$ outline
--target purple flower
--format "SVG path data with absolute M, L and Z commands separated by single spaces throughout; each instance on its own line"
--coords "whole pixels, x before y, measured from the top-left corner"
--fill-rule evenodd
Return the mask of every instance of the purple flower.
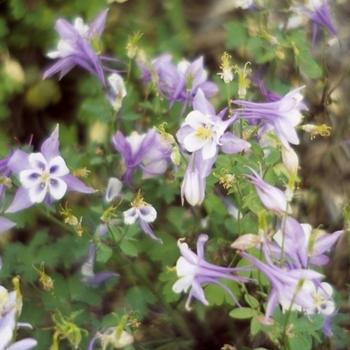
M 153 60 L 151 65 L 151 69 L 146 68 L 142 63 L 139 63 L 142 74 L 142 80 L 146 82 L 151 81 L 154 75 L 159 90 L 171 103 L 171 104 L 177 101 L 184 103 L 185 107 L 191 103 L 198 90 L 201 89 L 207 98 L 209 98 L 216 94 L 218 90 L 217 85 L 208 80 L 208 76 L 207 72 L 204 68 L 203 58 L 202 56 L 192 62 L 184 60 L 176 65 L 172 63 L 172 57 L 168 54 L 164 54 Z
M 11 157 L 11 154 L 6 157 L 2 159 L 0 159 L 0 200 L 1 200 L 5 193 L 6 187 L 5 182 L 6 184 L 6 179 L 11 175 L 11 171 L 8 166 L 8 162 Z
M 252 122 L 259 122 L 267 129 L 272 127 L 283 145 L 287 147 L 289 143 L 294 144 L 299 144 L 299 139 L 295 129 L 300 123 L 303 117 L 301 111 L 308 109 L 302 101 L 303 97 L 299 91 L 304 87 L 300 87 L 291 91 L 280 99 L 274 102 L 262 102 L 258 103 L 242 100 L 236 100 L 232 102 L 242 107 L 237 111 L 241 117 Z
M 192 153 L 197 151 L 201 151 L 203 160 L 207 160 L 216 157 L 219 147 L 224 153 L 231 154 L 238 153 L 247 149 L 251 146 L 247 141 L 237 138 L 232 132 L 226 131 L 235 120 L 235 116 L 225 120 L 223 119 L 226 109 L 216 115 L 214 108 L 209 102 L 200 88 L 193 99 L 193 111 L 189 113 L 181 127 L 177 133 L 177 138 L 180 143 L 188 152 Z
M 247 175 L 247 176 L 255 187 L 258 195 L 264 206 L 268 209 L 274 211 L 278 213 L 282 213 L 287 211 L 287 200 L 285 194 L 279 189 L 265 182 L 255 171 L 251 169 L 254 175 Z
M 172 149 L 170 144 L 158 133 L 153 128 L 143 135 L 136 132 L 132 132 L 127 138 L 119 131 L 112 137 L 112 143 L 114 147 L 121 155 L 123 159 L 125 170 L 123 177 L 123 179 L 126 183 L 130 183 L 134 172 L 138 167 L 142 172 L 144 178 L 148 178 L 160 175 L 164 173 L 168 166 Z
M 44 72 L 43 78 L 45 79 L 50 77 L 57 73 L 60 73 L 60 79 L 76 66 L 79 66 L 94 75 L 105 85 L 105 78 L 100 57 L 98 55 L 93 48 L 93 44 L 96 44 L 103 31 L 108 10 L 103 10 L 89 25 L 84 23 L 84 21 L 79 17 L 75 19 L 73 25 L 64 19 L 59 19 L 56 21 L 55 28 L 60 37 L 57 47 L 57 49 L 48 53 L 48 57 L 57 60 L 51 67 Z
M 75 191 L 83 193 L 94 193 L 95 190 L 87 186 L 76 177 L 71 175 L 67 166 L 59 151 L 59 130 L 58 124 L 54 131 L 43 143 L 39 152 L 28 154 L 20 150 L 15 151 L 8 162 L 8 166 L 12 172 L 16 174 L 19 178 L 21 186 L 17 191 L 13 200 L 6 212 L 11 213 L 27 208 L 37 203 L 51 203 L 60 199 L 64 196 L 67 191 Z
M 146 234 L 152 238 L 161 242 L 161 239 L 156 236 L 155 235 L 150 225 L 149 224 L 154 222 L 157 217 L 157 212 L 154 207 L 145 201 L 140 192 L 139 192 L 134 199 L 131 204 L 131 208 L 123 212 L 124 223 L 127 225 L 131 225 L 137 223 L 143 231 Z
M 309 0 L 307 5 L 302 7 L 302 12 L 306 14 L 310 19 L 312 23 L 312 43 L 315 44 L 318 34 L 320 27 L 326 28 L 331 35 L 335 37 L 337 33 L 332 21 L 330 12 L 330 8 L 328 0 Z
M 308 314 L 312 314 L 319 313 L 326 316 L 331 315 L 335 310 L 335 305 L 332 298 L 333 288 L 327 283 L 320 282 L 324 275 L 309 269 L 290 269 L 278 267 L 272 263 L 265 249 L 265 257 L 268 263 L 264 263 L 247 253 L 241 252 L 241 255 L 263 273 L 264 273 L 271 283 L 271 290 L 269 294 L 265 317 L 268 322 L 278 304 L 282 307 L 283 313 L 290 309 L 302 312 Z
M 292 217 L 287 217 L 284 227 L 284 252 L 288 258 L 288 263 L 290 267 L 297 268 L 306 268 L 310 265 L 318 266 L 322 266 L 328 263 L 329 261 L 327 254 L 343 234 L 344 230 L 337 231 L 331 234 L 328 234 L 320 230 L 313 230 L 311 226 L 307 224 L 301 224 Z M 282 232 L 278 231 L 274 236 L 275 243 L 269 245 L 270 252 L 277 258 L 281 257 L 282 237 Z
M 209 305 L 204 293 L 203 285 L 214 284 L 218 285 L 224 289 L 232 298 L 237 303 L 238 303 L 235 297 L 228 287 L 219 280 L 224 279 L 240 282 L 246 281 L 246 279 L 236 274 L 240 269 L 234 268 L 230 268 L 218 266 L 207 262 L 204 257 L 204 246 L 208 239 L 207 234 L 202 234 L 198 236 L 197 245 L 197 254 L 191 251 L 186 243 L 184 243 L 181 239 L 177 242 L 182 256 L 178 260 L 176 266 L 177 274 L 179 278 L 173 286 L 173 291 L 176 293 L 189 292 L 189 293 L 186 303 L 186 309 L 190 309 L 190 304 L 193 298 L 198 300 L 205 305 Z

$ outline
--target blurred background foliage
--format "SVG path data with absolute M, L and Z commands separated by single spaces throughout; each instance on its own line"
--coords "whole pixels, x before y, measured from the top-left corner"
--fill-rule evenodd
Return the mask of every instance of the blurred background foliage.
M 56 123 L 60 123 L 61 147 L 70 168 L 77 170 L 86 167 L 91 173 L 87 177 L 89 183 L 103 192 L 109 177 L 119 175 L 118 158 L 109 145 L 110 136 L 115 130 L 113 113 L 96 79 L 76 69 L 60 81 L 56 79 L 42 81 L 42 72 L 50 63 L 45 54 L 56 45 L 57 39 L 53 26 L 58 17 L 73 18 L 79 15 L 88 21 L 108 5 L 110 10 L 103 38 L 104 52 L 121 60 L 118 67 L 125 75 L 128 69 L 126 46 L 131 36 L 138 32 L 142 34 L 139 44 L 149 57 L 168 51 L 177 59 L 205 56 L 206 65 L 217 83 L 222 84 L 217 76 L 222 53 L 227 50 L 241 67 L 249 61 L 253 70 L 261 70 L 269 87 L 277 93 L 285 93 L 293 85 L 306 85 L 307 122 L 332 125 L 332 136 L 313 140 L 306 134 L 297 150 L 301 158 L 302 178 L 295 207 L 301 220 L 330 230 L 342 227 L 342 213 L 350 194 L 350 103 L 349 55 L 350 37 L 350 4 L 346 1 L 331 2 L 341 45 L 333 42 L 330 47 L 325 39 L 313 49 L 310 45 L 310 33 L 304 27 L 290 31 L 281 30 L 289 14 L 284 12 L 290 1 L 262 1 L 266 10 L 249 13 L 232 9 L 227 0 L 131 0 L 127 1 L 109 0 L 2 0 L 0 6 L 0 155 L 5 156 L 11 147 L 24 143 L 39 145 Z M 242 349 L 250 334 L 247 321 L 234 323 L 220 307 L 205 308 L 196 304 L 196 313 L 187 313 L 176 307 L 179 299 L 170 289 L 176 275 L 171 268 L 177 259 L 176 238 L 187 236 L 194 242 L 193 234 L 206 230 L 214 238 L 208 246 L 208 254 L 216 263 L 229 264 L 233 253 L 226 248 L 238 233 L 238 227 L 214 192 L 215 176 L 210 177 L 204 209 L 190 211 L 181 207 L 179 197 L 181 173 L 175 176 L 169 173 L 157 180 L 150 180 L 142 184 L 143 192 L 150 195 L 145 200 L 153 204 L 160 214 L 155 230 L 164 241 L 162 248 L 139 233 L 136 228 L 130 228 L 127 233 L 117 227 L 105 241 L 94 238 L 97 245 L 97 268 L 117 271 L 120 275 L 99 288 L 91 288 L 82 282 L 80 268 L 102 212 L 106 209 L 99 195 L 92 199 L 70 194 L 67 200 L 75 215 L 83 218 L 84 233 L 80 236 L 62 221 L 58 206 L 54 217 L 43 208 L 33 208 L 13 217 L 20 228 L 0 239 L 4 266 L 0 274 L 2 285 L 17 273 L 22 278 L 24 301 L 23 319 L 35 325 L 34 337 L 40 342 L 38 349 L 47 350 L 52 342 L 52 332 L 59 327 L 57 311 L 62 315 L 73 339 L 81 334 L 83 340 L 79 347 L 83 349 L 96 330 L 118 324 L 124 314 L 129 314 L 128 327 L 133 330 L 140 345 L 136 349 L 218 349 L 226 343 Z M 181 120 L 179 107 L 169 112 L 165 101 L 148 101 L 138 81 L 138 70 L 133 66 L 119 128 L 128 133 L 134 129 L 143 130 L 167 120 L 169 130 L 174 133 Z M 346 303 L 348 296 L 347 286 L 350 276 L 349 246 L 346 242 L 338 246 L 329 271 L 331 281 L 339 288 Z M 209 302 L 221 306 L 224 297 L 214 286 L 207 289 Z M 257 232 L 256 222 L 246 215 L 239 228 L 242 232 Z M 48 274 L 54 281 L 54 290 L 45 292 L 43 273 Z M 223 155 L 218 161 L 218 168 L 233 167 Z M 243 172 L 244 160 L 237 157 L 235 173 Z M 253 196 L 246 204 L 254 213 L 257 198 Z M 215 102 L 218 107 L 225 104 L 226 96 L 219 95 Z M 60 349 L 71 349 L 70 341 L 62 341 Z M 258 96 L 253 88 L 248 90 L 248 97 Z M 251 346 L 264 344 L 265 339 L 257 339 Z M 273 153 L 268 161 L 273 165 L 276 161 Z M 339 349 L 346 342 L 339 337 Z M 237 286 L 231 286 L 237 293 L 241 293 Z M 211 215 L 209 224 L 204 218 Z M 131 191 L 125 194 L 133 199 Z

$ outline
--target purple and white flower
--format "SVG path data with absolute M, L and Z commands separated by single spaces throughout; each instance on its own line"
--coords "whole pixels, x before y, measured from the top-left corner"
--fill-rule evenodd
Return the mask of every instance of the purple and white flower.
M 142 196 L 139 192 L 131 204 L 131 208 L 123 212 L 124 223 L 127 225 L 131 225 L 136 223 L 140 226 L 144 233 L 145 233 L 153 239 L 160 241 L 162 240 L 155 236 L 154 232 L 149 224 L 154 222 L 157 217 L 157 212 L 155 208 L 151 205 L 149 203 L 145 202 Z
M 122 156 L 125 170 L 123 177 L 123 180 L 128 184 L 131 180 L 134 172 L 138 167 L 142 172 L 143 178 L 149 178 L 163 174 L 166 170 L 169 164 L 172 151 L 171 144 L 166 140 L 157 132 L 153 128 L 146 133 L 142 134 L 133 131 L 127 138 L 119 131 L 112 137 L 112 143 L 114 147 Z
M 108 10 L 104 10 L 89 24 L 85 24 L 82 18 L 79 17 L 74 20 L 73 24 L 61 18 L 56 21 L 55 28 L 60 37 L 56 50 L 51 51 L 47 54 L 49 58 L 57 60 L 53 65 L 44 72 L 43 78 L 45 79 L 59 73 L 61 78 L 67 74 L 72 69 L 76 66 L 79 66 L 94 75 L 105 85 L 105 79 L 101 59 L 98 53 L 94 50 L 93 46 L 99 39 L 105 27 L 105 22 Z
M 232 102 L 242 107 L 238 111 L 240 117 L 249 121 L 261 123 L 262 127 L 266 129 L 273 128 L 277 136 L 283 145 L 287 147 L 289 143 L 294 144 L 299 144 L 299 139 L 295 128 L 301 123 L 303 116 L 301 112 L 307 109 L 306 105 L 302 102 L 303 96 L 300 92 L 304 87 L 300 87 L 291 91 L 280 99 L 273 102 L 261 102 L 259 103 L 242 100 L 236 100 Z
M 294 310 L 309 314 L 320 313 L 327 316 L 334 312 L 335 308 L 332 298 L 331 286 L 326 283 L 320 282 L 324 276 L 318 272 L 308 269 L 291 269 L 278 267 L 272 263 L 264 248 L 266 263 L 262 262 L 256 258 L 241 251 L 241 255 L 263 273 L 264 273 L 271 283 L 271 287 L 266 308 L 265 319 L 269 321 L 278 304 L 282 307 L 282 311 Z
M 283 191 L 269 184 L 262 179 L 256 172 L 251 169 L 254 175 L 247 175 L 247 176 L 254 186 L 259 197 L 264 206 L 268 209 L 274 211 L 278 213 L 283 213 L 287 211 L 287 206 L 288 204 L 287 199 Z
M 157 86 L 159 90 L 170 102 L 172 104 L 177 101 L 182 102 L 186 108 L 192 101 L 198 90 L 201 89 L 207 98 L 214 96 L 218 90 L 217 85 L 208 80 L 208 74 L 204 67 L 203 57 L 202 56 L 192 62 L 185 60 L 183 60 L 176 65 L 172 62 L 172 58 L 170 54 L 165 54 L 158 57 L 152 61 L 150 70 L 144 64 L 139 64 L 142 74 L 142 79 L 145 83 L 151 81 L 154 76 Z
M 275 257 L 279 258 L 281 255 L 281 247 L 284 246 L 284 252 L 288 259 L 287 263 L 290 267 L 297 268 L 305 268 L 310 265 L 317 266 L 321 266 L 326 265 L 329 261 L 327 254 L 332 248 L 344 233 L 343 229 L 330 234 L 328 234 L 321 230 L 313 230 L 310 224 L 301 224 L 292 217 L 287 217 L 284 227 L 284 244 L 282 242 L 283 238 L 281 230 L 277 231 L 273 238 L 274 238 L 274 243 L 269 244 L 269 250 Z
M 61 156 L 59 150 L 59 128 L 57 126 L 50 136 L 43 143 L 39 152 L 28 154 L 20 150 L 15 151 L 8 162 L 8 166 L 12 172 L 18 176 L 21 184 L 21 186 L 17 191 L 13 200 L 6 212 L 11 213 L 27 208 L 35 204 L 44 202 L 48 204 L 61 199 L 65 195 L 67 191 L 75 191 L 83 193 L 94 193 L 95 190 L 87 186 L 81 181 L 71 174 L 64 160 Z
M 16 291 L 9 292 L 4 286 L 0 286 L 0 349 L 5 350 L 28 350 L 33 348 L 37 345 L 37 341 L 31 338 L 22 339 L 22 340 L 14 342 L 14 338 L 16 330 L 21 327 L 31 328 L 31 325 L 27 324 L 22 324 L 17 322 L 18 317 L 21 312 L 21 307 L 20 307 L 22 303 L 21 298 Z
M 108 203 L 112 202 L 115 199 L 120 195 L 122 188 L 123 184 L 122 183 L 118 178 L 112 177 L 108 180 L 108 183 L 105 195 L 105 201 Z
M 117 73 L 113 73 L 109 75 L 107 79 L 108 83 L 108 92 L 107 97 L 113 109 L 117 112 L 119 111 L 122 105 L 122 100 L 126 97 L 127 93 L 124 81 L 122 77 Z
M 308 0 L 306 6 L 301 7 L 301 11 L 307 16 L 309 17 L 312 23 L 312 43 L 315 44 L 318 34 L 320 26 L 326 29 L 333 37 L 337 37 L 337 32 L 333 24 L 330 11 L 330 6 L 328 0 Z
M 235 116 L 225 120 L 223 119 L 226 109 L 216 115 L 214 108 L 205 97 L 203 91 L 199 89 L 193 101 L 193 111 L 189 113 L 181 127 L 177 133 L 177 139 L 184 148 L 187 151 L 191 153 L 198 151 L 202 153 L 203 160 L 207 160 L 216 157 L 219 148 L 225 153 L 229 154 L 238 153 L 249 148 L 250 144 L 246 141 L 238 138 L 232 132 L 226 131 L 235 120 Z
M 197 254 L 195 254 L 181 238 L 178 242 L 178 246 L 180 250 L 181 256 L 178 260 L 176 266 L 177 275 L 179 279 L 176 281 L 172 288 L 175 293 L 189 293 L 186 303 L 186 309 L 190 310 L 190 305 L 193 298 L 198 300 L 205 305 L 209 304 L 205 296 L 203 288 L 204 285 L 215 284 L 222 288 L 231 296 L 234 301 L 238 304 L 237 300 L 229 288 L 221 282 L 221 279 L 225 279 L 240 282 L 245 282 L 247 279 L 236 274 L 241 269 L 223 267 L 209 263 L 205 260 L 204 253 L 204 246 L 208 239 L 207 234 L 202 234 L 198 236 L 197 245 Z

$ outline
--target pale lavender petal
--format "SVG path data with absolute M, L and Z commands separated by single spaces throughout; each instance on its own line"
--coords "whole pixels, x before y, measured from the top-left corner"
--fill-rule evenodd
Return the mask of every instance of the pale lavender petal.
M 17 174 L 18 173 L 23 170 L 30 168 L 30 165 L 28 159 L 28 154 L 23 151 L 19 150 L 16 150 L 10 158 L 8 162 L 8 168 L 13 172 Z
M 68 190 L 82 193 L 89 194 L 94 193 L 97 191 L 96 190 L 84 184 L 81 180 L 74 176 L 70 174 L 69 174 L 61 178 L 67 184 L 68 188 Z
M 161 239 L 155 235 L 150 225 L 145 221 L 140 219 L 139 222 L 140 226 L 144 233 L 145 233 L 153 239 L 159 241 L 161 243 L 163 243 Z
M 87 283 L 93 286 L 98 286 L 103 283 L 112 278 L 113 277 L 118 277 L 119 275 L 119 274 L 109 271 L 102 271 L 104 272 L 99 272 L 93 275 L 94 276 L 86 277 L 85 279 L 86 283 Z
M 221 149 L 224 153 L 229 154 L 234 154 L 242 152 L 247 150 L 251 147 L 250 143 L 246 141 L 235 136 L 235 135 L 230 132 L 225 132 L 220 139 Z
M 103 31 L 104 31 L 106 19 L 109 9 L 104 9 L 106 10 L 101 11 L 91 23 L 90 22 L 89 35 L 92 37 L 100 37 Z
M 43 143 L 41 147 L 41 152 L 45 157 L 48 162 L 53 158 L 60 155 L 59 148 L 59 125 L 57 125 L 53 132 L 51 134 Z
M 16 191 L 13 201 L 5 212 L 8 213 L 14 213 L 27 208 L 31 207 L 33 204 L 31 201 L 27 190 L 21 187 Z
M 216 115 L 215 110 L 214 108 L 206 98 L 202 90 L 200 89 L 199 88 L 193 100 L 193 109 L 202 112 L 203 114 L 210 115 Z
M 79 35 L 73 25 L 66 20 L 64 19 L 58 19 L 55 24 L 55 29 L 60 36 L 61 38 L 71 40 L 79 36 Z
M 86 350 L 93 350 L 96 342 L 98 338 L 96 334 L 90 341 L 88 345 L 88 349 Z
M 343 234 L 345 232 L 342 230 L 338 231 L 337 231 L 332 234 L 325 234 L 319 237 L 316 241 L 313 248 L 313 255 L 320 255 L 326 252 L 328 252 Z
M 37 346 L 38 345 L 37 341 L 31 338 L 25 338 L 27 339 L 20 340 L 6 348 L 6 350 L 29 350 Z
M 197 241 L 197 254 L 200 259 L 204 259 L 204 248 L 205 244 L 208 240 L 208 235 L 204 234 L 200 234 Z
M 17 224 L 8 219 L 3 217 L 0 217 L 0 234 L 7 231 L 16 225 Z

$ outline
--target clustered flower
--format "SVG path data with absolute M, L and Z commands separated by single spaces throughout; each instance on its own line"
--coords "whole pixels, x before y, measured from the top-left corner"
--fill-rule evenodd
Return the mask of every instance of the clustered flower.
M 268 90 L 261 78 L 254 81 L 266 101 L 256 102 L 244 100 L 251 81 L 247 63 L 242 70 L 232 65 L 230 55 L 226 53 L 222 56 L 220 77 L 228 84 L 238 75 L 239 99 L 231 101 L 239 108 L 225 108 L 217 113 L 209 99 L 219 91 L 217 85 L 209 80 L 202 56 L 191 62 L 186 60 L 174 63 L 170 54 L 164 54 L 150 61 L 142 58 L 136 44 L 141 37 L 137 36 L 128 43 L 128 57 L 137 61 L 143 83 L 152 85 L 158 95 L 168 100 L 170 107 L 177 103 L 182 104 L 185 117 L 176 134 L 179 148 L 173 136 L 153 127 L 145 132 L 132 131 L 127 137 L 118 129 L 111 139 L 114 150 L 119 153 L 122 163 L 122 181 L 115 177 L 109 178 L 104 201 L 109 205 L 122 196 L 123 185 L 131 187 L 136 173 L 140 171 L 143 180 L 164 175 L 172 162 L 178 167 L 180 153 L 187 162 L 181 186 L 182 205 L 186 201 L 192 206 L 201 205 L 205 198 L 206 179 L 211 174 L 220 153 L 231 155 L 249 152 L 251 145 L 247 138 L 235 136 L 236 124 L 244 121 L 257 128 L 260 145 L 264 148 L 263 136 L 269 132 L 279 141 L 284 165 L 289 173 L 296 177 L 299 165 L 298 156 L 291 146 L 299 143 L 297 129 L 307 108 L 303 100 L 302 87 L 294 89 L 282 96 Z M 257 195 L 265 209 L 277 215 L 282 224 L 272 238 L 262 231 L 258 235 L 248 234 L 241 236 L 232 245 L 252 266 L 247 269 L 221 266 L 207 262 L 204 256 L 204 246 L 208 239 L 206 233 L 198 236 L 196 254 L 182 238 L 177 242 L 181 254 L 176 264 L 177 280 L 173 286 L 174 293 L 188 293 L 186 308 L 190 309 L 193 298 L 208 306 L 204 286 L 212 284 L 222 287 L 238 306 L 236 297 L 224 281 L 247 283 L 251 280 L 239 274 L 254 267 L 266 275 L 271 284 L 265 314 L 265 321 L 270 323 L 278 304 L 284 312 L 295 310 L 307 315 L 320 314 L 325 317 L 325 331 L 330 335 L 329 320 L 336 312 L 332 285 L 323 281 L 324 276 L 312 268 L 324 265 L 328 262 L 328 253 L 342 235 L 343 230 L 329 234 L 300 223 L 290 215 L 290 195 L 265 181 L 256 170 L 247 168 L 246 178 L 255 188 Z M 11 177 L 17 178 L 19 185 L 12 201 L 4 214 L 14 213 L 42 203 L 49 206 L 60 200 L 70 191 L 91 194 L 96 191 L 73 175 L 59 150 L 59 130 L 58 126 L 42 144 L 39 151 L 30 153 L 17 149 L 0 161 L 0 200 L 4 198 L 6 190 L 12 186 Z M 98 78 L 105 90 L 107 99 L 116 113 L 120 111 L 127 92 L 122 76 L 115 72 L 106 77 L 104 63 L 114 59 L 101 55 L 99 41 L 104 29 L 107 13 L 105 9 L 88 25 L 79 17 L 71 23 L 63 19 L 57 19 L 55 29 L 60 37 L 56 50 L 49 52 L 48 57 L 57 61 L 44 74 L 44 79 L 59 73 L 60 79 L 77 65 Z M 17 319 L 21 310 L 19 289 L 9 293 L 5 287 L 0 286 L 0 349 L 32 349 L 37 341 L 28 338 L 12 344 L 14 332 L 19 326 Z M 105 237 L 111 225 L 120 224 L 111 214 L 112 207 L 106 209 L 104 224 L 98 227 L 94 242 L 90 244 L 86 260 L 81 267 L 82 281 L 97 286 L 118 274 L 109 271 L 95 272 L 97 243 Z M 158 217 L 156 209 L 144 200 L 140 190 L 128 209 L 121 213 L 125 225 L 137 224 L 146 235 L 161 242 L 151 227 Z M 310 1 L 303 9 L 313 22 L 313 41 L 320 26 L 326 27 L 332 35 L 337 35 L 330 18 L 327 0 Z M 133 337 L 123 328 L 109 328 L 96 334 L 90 342 L 90 350 L 98 340 L 103 347 L 121 348 L 133 343 Z M 330 133 L 329 129 L 304 124 L 304 129 L 313 135 Z M 0 233 L 13 227 L 15 223 L 5 217 L 0 216 Z M 240 217 L 239 210 L 225 197 L 224 204 L 235 219 Z M 253 7 L 254 1 L 234 1 L 235 7 L 246 9 Z M 260 247 L 264 257 L 259 259 L 247 252 L 252 247 Z M 235 176 L 228 174 L 231 187 Z M 77 226 L 82 223 L 74 216 L 74 222 Z

